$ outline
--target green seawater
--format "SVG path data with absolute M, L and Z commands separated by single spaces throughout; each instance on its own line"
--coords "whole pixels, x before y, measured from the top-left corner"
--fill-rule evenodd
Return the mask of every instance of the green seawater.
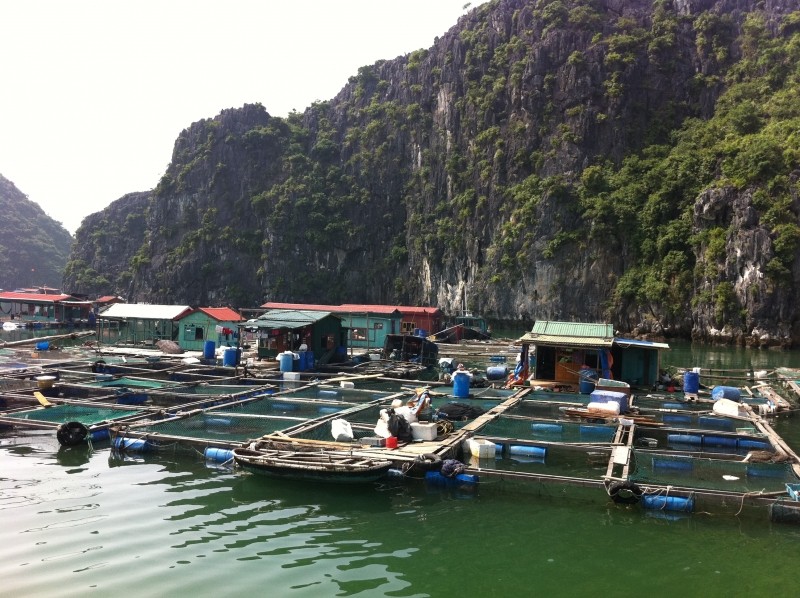
M 355 487 L 277 481 L 207 462 L 200 453 L 178 450 L 122 458 L 105 445 L 62 449 L 50 432 L 23 433 L 0 430 L 0 596 L 74 596 L 90 594 L 136 596 L 447 596 L 796 596 L 795 558 L 800 548 L 800 526 L 772 523 L 765 511 L 679 514 L 646 511 L 640 506 L 617 505 L 595 490 L 566 489 L 556 486 L 513 487 L 497 483 L 481 484 L 477 490 L 442 488 L 419 481 L 389 482 Z M 798 353 L 699 348 L 686 345 L 664 354 L 664 363 L 680 367 L 705 366 L 715 358 L 729 368 L 799 366 Z M 772 420 L 796 451 L 800 446 L 799 419 L 788 413 Z

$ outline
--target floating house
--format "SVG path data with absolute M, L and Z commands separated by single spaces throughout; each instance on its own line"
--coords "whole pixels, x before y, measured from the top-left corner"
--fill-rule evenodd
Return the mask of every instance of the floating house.
M 289 351 L 305 354 L 307 367 L 301 369 L 309 369 L 316 362 L 324 363 L 337 360 L 337 354 L 342 357 L 346 354 L 347 336 L 341 317 L 326 311 L 291 309 L 271 309 L 257 318 L 238 323 L 238 327 L 255 334 L 257 338 L 257 354 L 259 359 L 275 359 L 279 354 Z
M 167 340 L 179 342 L 181 329 L 180 320 L 192 311 L 191 306 L 146 304 L 114 303 L 104 310 L 96 317 L 101 339 L 113 337 L 112 330 L 117 332 L 116 343 L 135 345 L 153 345 L 160 340 Z M 109 334 L 104 338 L 103 333 Z
M 371 312 L 378 313 L 382 310 L 395 310 L 401 314 L 400 327 L 396 330 L 387 332 L 386 334 L 410 334 L 420 336 L 426 336 L 431 333 L 441 330 L 443 323 L 443 314 L 439 308 L 431 307 L 420 307 L 398 305 L 392 306 L 348 304 L 343 304 L 338 308 L 351 313 L 364 312 Z
M 214 341 L 215 346 L 236 346 L 238 342 L 238 324 L 244 320 L 238 312 L 228 307 L 200 307 L 180 317 L 179 322 L 181 330 L 177 343 L 185 350 L 199 351 L 204 350 L 206 341 Z
M 348 346 L 352 349 L 368 352 L 373 349 L 383 350 L 388 336 L 398 334 L 416 334 L 426 336 L 428 331 L 440 329 L 442 315 L 439 308 L 359 304 L 323 305 L 270 302 L 261 306 L 268 309 L 327 311 L 341 317 L 344 326 L 348 332 Z
M 51 289 L 24 289 L 11 292 L 0 292 L 0 311 L 3 319 L 16 320 L 29 324 L 67 324 L 88 321 L 92 305 L 91 301 L 83 301 L 71 295 L 55 292 Z
M 531 330 L 515 342 L 536 357 L 531 364 L 531 383 L 552 382 L 578 386 L 582 380 L 589 378 L 621 381 L 633 386 L 651 386 L 657 383 L 660 363 L 660 351 L 669 349 L 669 344 L 614 337 L 613 325 L 602 323 L 584 323 L 549 321 L 537 321 Z

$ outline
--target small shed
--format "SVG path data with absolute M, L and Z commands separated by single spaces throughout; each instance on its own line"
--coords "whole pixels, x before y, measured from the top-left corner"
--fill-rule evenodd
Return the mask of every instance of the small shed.
M 537 321 L 531 330 L 515 342 L 519 345 L 530 347 L 529 354 L 534 356 L 531 361 L 531 378 L 537 381 L 554 381 L 560 383 L 578 384 L 582 376 L 589 375 L 595 379 L 619 380 L 629 384 L 651 386 L 657 382 L 660 362 L 660 351 L 670 347 L 665 343 L 615 338 L 613 325 L 604 323 L 585 323 L 550 321 Z
M 256 333 L 259 359 L 274 359 L 280 353 L 287 351 L 300 351 L 304 344 L 307 351 L 311 352 L 314 362 L 334 361 L 337 353 L 346 353 L 346 331 L 339 316 L 323 311 L 292 309 L 273 309 L 254 319 L 239 323 L 239 327 Z
M 213 340 L 216 346 L 236 346 L 238 339 L 238 324 L 243 321 L 242 316 L 236 311 L 228 307 L 199 307 L 182 316 L 179 321 L 181 329 L 178 344 L 185 350 L 204 351 L 206 341 Z
M 180 319 L 191 311 L 191 306 L 146 304 L 117 303 L 111 305 L 100 313 L 97 317 L 100 338 L 113 338 L 116 331 L 116 342 L 135 345 L 153 345 L 159 340 L 170 340 L 179 343 Z

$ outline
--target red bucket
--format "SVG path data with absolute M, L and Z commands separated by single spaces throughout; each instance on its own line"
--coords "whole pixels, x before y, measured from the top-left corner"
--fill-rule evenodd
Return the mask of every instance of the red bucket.
M 391 436 L 387 438 L 386 439 L 386 448 L 391 449 L 396 449 L 398 446 L 398 441 L 397 437 Z

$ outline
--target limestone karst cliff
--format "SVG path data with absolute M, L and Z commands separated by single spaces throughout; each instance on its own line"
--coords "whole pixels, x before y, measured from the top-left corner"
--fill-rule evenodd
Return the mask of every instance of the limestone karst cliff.
M 170 166 L 144 207 L 138 202 L 130 213 L 137 232 L 116 240 L 106 233 L 109 220 L 124 221 L 119 205 L 83 223 L 64 282 L 69 292 L 117 292 L 139 301 L 255 306 L 267 300 L 325 303 L 356 302 L 436 305 L 452 313 L 465 307 L 500 320 L 551 319 L 609 321 L 625 332 L 783 346 L 800 341 L 795 293 L 798 286 L 798 121 L 800 2 L 729 0 L 538 0 L 495 0 L 470 11 L 429 48 L 360 68 L 335 97 L 284 118 L 274 118 L 260 105 L 247 105 L 192 124 L 177 138 Z

